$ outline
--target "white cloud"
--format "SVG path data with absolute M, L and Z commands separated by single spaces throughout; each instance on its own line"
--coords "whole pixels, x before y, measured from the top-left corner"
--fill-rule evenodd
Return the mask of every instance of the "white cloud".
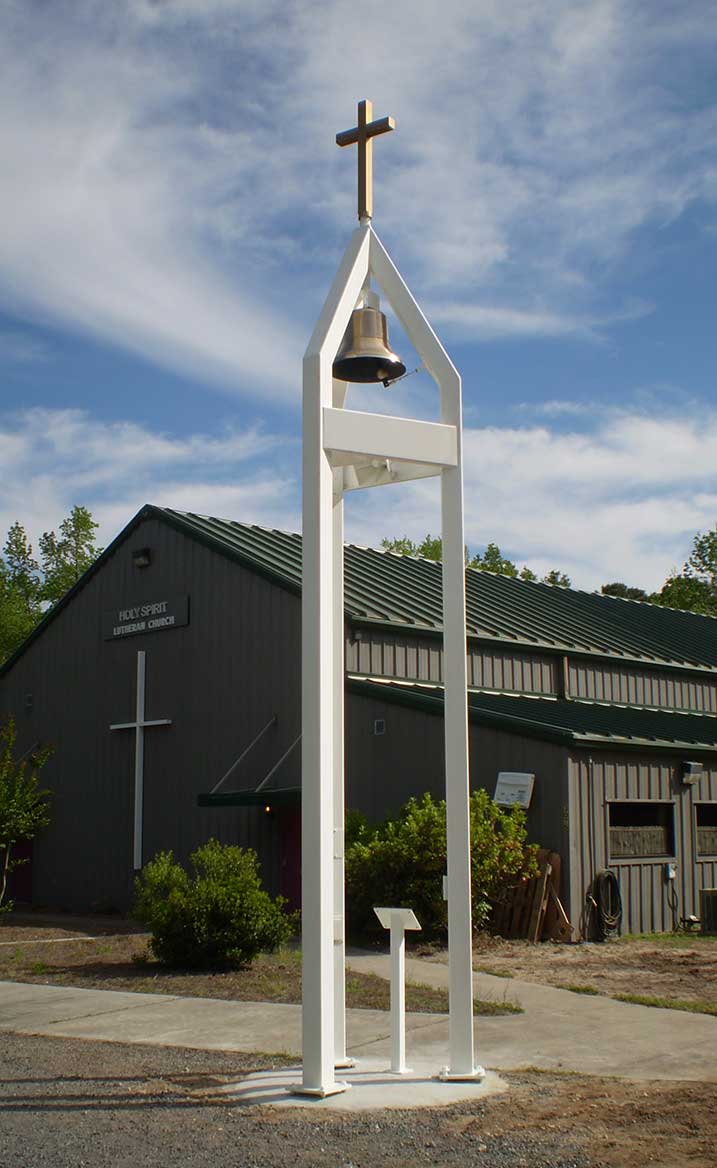
M 672 569 L 686 561 L 695 533 L 712 528 L 717 520 L 717 415 L 694 412 L 689 418 L 655 417 L 618 411 L 595 411 L 598 423 L 591 433 L 554 431 L 547 427 L 466 429 L 465 436 L 465 510 L 466 540 L 474 549 L 495 541 L 509 557 L 541 574 L 556 566 L 569 574 L 577 587 L 593 588 L 614 578 L 648 588 L 658 588 Z M 372 497 L 369 491 L 352 505 L 351 531 L 358 542 L 375 542 L 382 536 L 407 534 L 415 539 L 439 530 L 440 516 L 436 481 L 428 480 Z
M 227 429 L 218 435 L 201 435 L 179 438 L 128 422 L 104 423 L 79 410 L 36 409 L 0 418 L 0 532 L 4 533 L 15 520 L 22 522 L 35 546 L 42 531 L 55 529 L 76 503 L 89 507 L 100 524 L 98 542 L 107 544 L 145 502 L 267 525 L 297 529 L 300 520 L 296 478 L 297 444 L 284 437 L 269 435 L 254 427 Z
M 7 0 L 0 21 L 0 128 L 5 173 L 0 196 L 0 305 L 31 320 L 58 322 L 243 395 L 299 396 L 294 371 L 325 282 L 353 219 L 355 151 L 336 151 L 334 133 L 355 118 L 354 97 L 370 94 L 378 114 L 395 114 L 399 132 L 376 144 L 377 221 L 413 286 L 424 288 L 461 328 L 483 336 L 593 336 L 631 310 L 619 301 L 605 310 L 604 283 L 640 225 L 670 222 L 696 201 L 717 199 L 715 107 L 691 97 L 694 75 L 707 77 L 717 23 L 714 11 L 681 6 L 598 0 L 576 6 L 572 0 L 423 0 L 365 0 L 360 16 L 365 35 L 346 37 L 357 26 L 354 0 L 250 0 L 129 0 L 122 6 L 75 0 L 40 6 Z
M 711 529 L 717 520 L 717 414 L 701 412 L 678 418 L 617 411 L 603 413 L 591 433 L 554 431 L 547 427 L 465 429 L 465 491 L 466 541 L 474 548 L 496 541 L 506 555 L 542 574 L 555 566 L 568 573 L 576 586 L 592 588 L 615 578 L 648 588 L 659 587 L 671 570 L 684 562 L 696 532 Z M 77 502 L 89 507 L 101 523 L 100 540 L 107 543 L 145 501 L 290 530 L 300 529 L 299 443 L 246 427 L 180 438 L 132 423 L 108 423 L 73 410 L 32 410 L 0 418 L 0 534 L 19 519 L 36 545 L 42 531 L 55 528 Z M 377 547 L 383 536 L 437 534 L 440 524 L 438 480 L 425 480 L 411 484 L 347 495 L 347 539 Z

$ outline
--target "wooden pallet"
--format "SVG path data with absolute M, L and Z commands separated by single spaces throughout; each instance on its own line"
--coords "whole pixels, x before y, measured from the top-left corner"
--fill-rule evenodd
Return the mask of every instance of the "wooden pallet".
M 542 938 L 566 941 L 570 940 L 573 930 L 558 896 L 560 876 L 560 856 L 542 848 L 537 855 L 539 872 L 536 877 L 523 880 L 511 888 L 503 900 L 495 906 L 493 914 L 493 929 L 501 936 L 511 939 L 526 939 L 536 942 Z

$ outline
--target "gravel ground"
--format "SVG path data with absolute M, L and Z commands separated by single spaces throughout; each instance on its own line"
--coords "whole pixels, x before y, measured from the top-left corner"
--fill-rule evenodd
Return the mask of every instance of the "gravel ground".
M 506 1111 L 486 1103 L 435 1110 L 336 1114 L 237 1106 L 216 1095 L 216 1088 L 246 1072 L 277 1064 L 277 1060 L 172 1048 L 152 1048 L 62 1039 L 1 1035 L 0 1164 L 4 1168 L 84 1168 L 173 1168 L 215 1166 L 245 1168 L 295 1168 L 302 1165 L 342 1168 L 382 1168 L 389 1165 L 480 1165 L 484 1168 L 595 1168 L 600 1162 L 574 1150 L 571 1134 L 561 1131 L 502 1131 Z M 549 1080 L 539 1088 L 549 1093 Z

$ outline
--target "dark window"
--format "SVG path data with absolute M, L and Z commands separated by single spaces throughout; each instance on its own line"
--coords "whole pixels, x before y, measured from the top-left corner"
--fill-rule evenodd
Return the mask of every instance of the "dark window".
M 717 803 L 696 804 L 697 851 L 697 855 L 717 855 Z
M 674 855 L 674 811 L 672 803 L 644 802 L 616 802 L 609 804 L 609 824 L 610 854 L 612 859 Z

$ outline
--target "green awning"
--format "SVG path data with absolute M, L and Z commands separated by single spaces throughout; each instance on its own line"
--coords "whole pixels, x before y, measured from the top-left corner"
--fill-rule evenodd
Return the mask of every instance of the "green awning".
M 260 791 L 250 790 L 199 794 L 197 799 L 199 807 L 215 807 L 225 806 L 242 807 L 265 806 L 274 807 L 300 804 L 301 798 L 301 787 L 296 787 L 278 789 L 268 789 Z

